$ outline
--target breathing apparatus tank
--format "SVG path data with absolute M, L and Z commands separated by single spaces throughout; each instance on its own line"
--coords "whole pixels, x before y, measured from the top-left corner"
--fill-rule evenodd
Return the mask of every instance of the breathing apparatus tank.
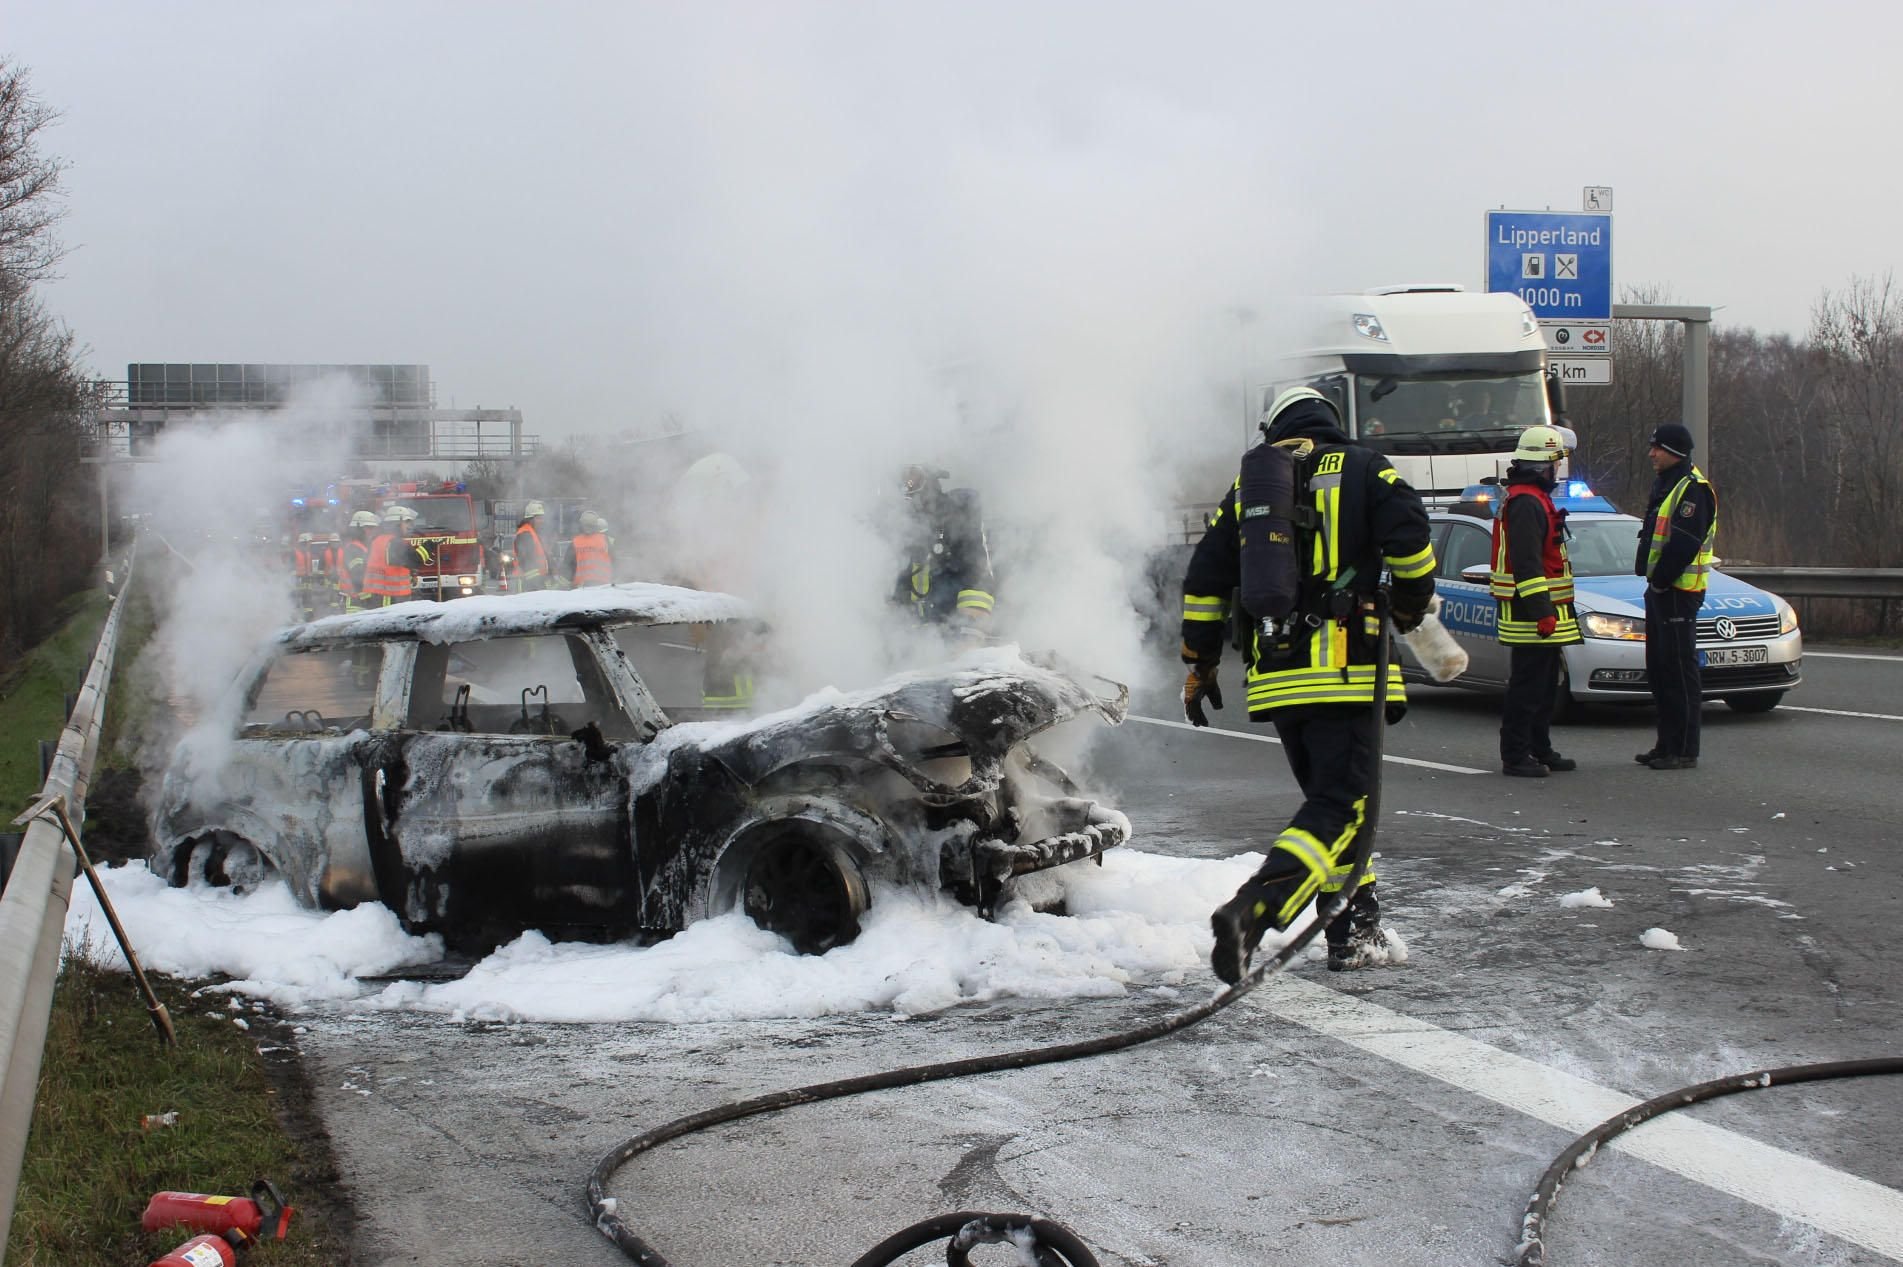
M 1240 595 L 1243 608 L 1254 621 L 1281 623 L 1291 615 L 1299 599 L 1301 571 L 1297 548 L 1296 459 L 1287 447 L 1264 442 L 1249 449 L 1241 460 L 1238 506 L 1238 525 L 1240 549 Z

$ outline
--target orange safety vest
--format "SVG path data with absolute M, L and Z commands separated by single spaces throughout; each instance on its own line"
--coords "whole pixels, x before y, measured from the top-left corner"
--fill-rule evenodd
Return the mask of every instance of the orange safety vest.
M 385 532 L 376 537 L 371 543 L 366 564 L 363 591 L 366 596 L 385 599 L 385 603 L 409 599 L 412 592 L 412 573 L 408 567 L 394 565 L 389 562 L 389 552 L 392 542 L 402 540 L 397 533 Z
M 293 556 L 294 570 L 297 577 L 304 578 L 313 575 L 311 550 L 303 546 L 299 546 L 294 549 Z
M 605 533 L 577 534 L 571 542 L 574 559 L 574 584 L 578 587 L 610 584 L 613 578 L 613 562 Z
M 518 527 L 515 537 L 512 570 L 518 589 L 522 582 L 543 579 L 547 572 L 547 556 L 536 530 L 532 524 L 525 522 Z M 534 544 L 534 558 L 532 566 L 525 566 L 524 552 L 521 547 L 521 538 L 526 533 Z

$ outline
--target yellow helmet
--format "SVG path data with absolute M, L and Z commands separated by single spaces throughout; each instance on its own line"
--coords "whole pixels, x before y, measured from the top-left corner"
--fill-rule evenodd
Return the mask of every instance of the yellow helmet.
M 1513 460 L 1525 462 L 1556 462 L 1568 456 L 1565 440 L 1557 429 L 1544 425 L 1533 425 L 1522 432 L 1516 448 L 1511 455 Z

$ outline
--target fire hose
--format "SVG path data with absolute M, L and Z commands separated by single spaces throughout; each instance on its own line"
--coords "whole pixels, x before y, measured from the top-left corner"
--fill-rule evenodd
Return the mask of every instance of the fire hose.
M 1285 967 L 1347 908 L 1370 864 L 1379 816 L 1386 698 L 1389 678 L 1390 622 L 1386 590 L 1376 592 L 1377 648 L 1373 701 L 1372 776 L 1362 829 L 1357 833 L 1351 872 L 1338 891 L 1317 896 L 1315 916 L 1267 959 L 1253 966 L 1240 980 L 1203 1003 L 1138 1028 L 1093 1039 L 897 1069 L 770 1093 L 688 1115 L 624 1141 L 598 1163 L 588 1181 L 587 1198 L 596 1228 L 641 1267 L 670 1267 L 669 1262 L 620 1218 L 617 1202 L 606 1194 L 607 1183 L 626 1162 L 669 1141 L 722 1124 L 801 1105 L 882 1090 L 1073 1060 L 1126 1049 L 1187 1029 L 1235 1003 Z M 959 1212 L 936 1216 L 899 1231 L 853 1262 L 850 1267 L 888 1267 L 903 1255 L 934 1240 L 952 1238 L 946 1255 L 952 1267 L 966 1267 L 971 1246 L 1010 1239 L 1040 1267 L 1101 1267 L 1077 1237 L 1060 1224 L 1027 1216 Z

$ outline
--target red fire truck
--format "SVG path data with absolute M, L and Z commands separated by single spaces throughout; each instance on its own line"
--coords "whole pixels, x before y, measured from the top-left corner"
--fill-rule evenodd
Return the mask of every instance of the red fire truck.
M 487 571 L 474 501 L 461 482 L 446 481 L 440 484 L 401 483 L 380 488 L 377 501 L 378 512 L 393 504 L 408 506 L 419 516 L 410 526 L 410 538 L 426 546 L 432 562 L 414 576 L 414 598 L 446 600 L 483 593 Z

